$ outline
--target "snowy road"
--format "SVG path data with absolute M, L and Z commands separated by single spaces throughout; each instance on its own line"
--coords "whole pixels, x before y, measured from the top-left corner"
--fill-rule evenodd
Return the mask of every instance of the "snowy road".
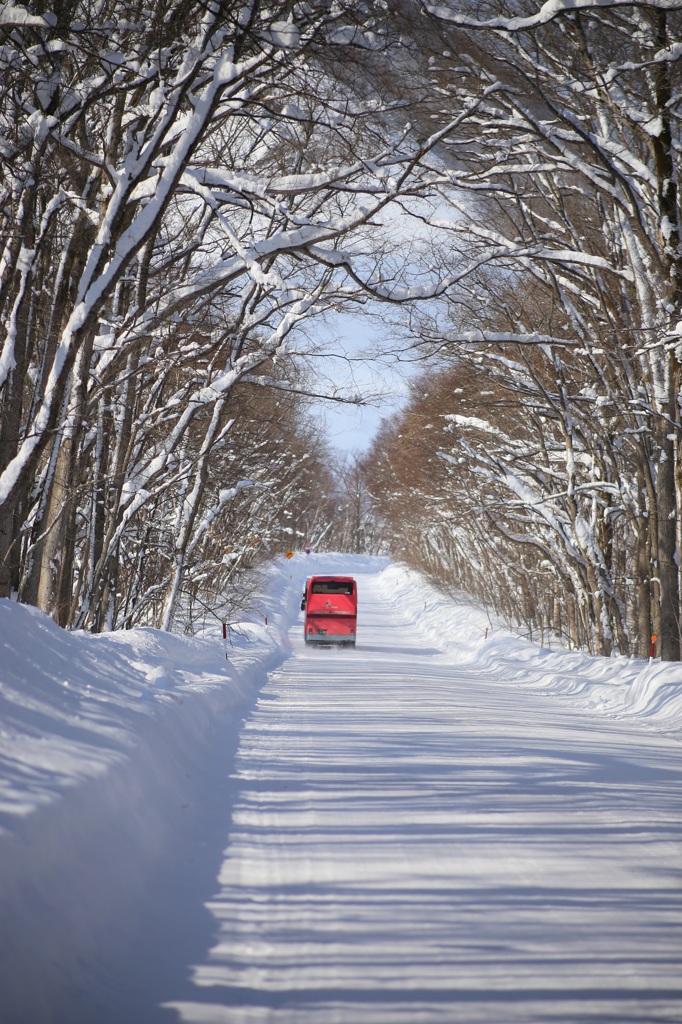
M 299 624 L 291 632 L 293 655 L 272 675 L 242 733 L 233 775 L 230 835 L 217 891 L 208 905 L 214 918 L 214 945 L 194 970 L 192 996 L 163 1001 L 190 1024 L 480 1024 L 682 1021 L 681 765 L 679 743 L 641 725 L 596 718 L 568 703 L 453 664 L 418 639 L 379 590 L 376 574 L 357 575 L 360 595 L 359 640 L 357 650 L 305 650 Z

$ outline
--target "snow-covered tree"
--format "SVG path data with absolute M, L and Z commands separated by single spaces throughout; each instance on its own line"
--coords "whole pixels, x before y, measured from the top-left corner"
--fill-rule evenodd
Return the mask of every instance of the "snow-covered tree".
M 679 197 L 681 16 L 678 2 L 589 2 L 535 5 L 473 5 L 420 3 L 421 18 L 402 15 L 414 41 L 410 57 L 428 85 L 413 121 L 422 135 L 486 89 L 486 97 L 460 131 L 444 140 L 438 154 L 450 178 L 429 221 L 453 241 L 437 258 L 482 269 L 458 280 L 448 317 L 421 330 L 424 346 L 449 350 L 460 375 L 472 366 L 472 344 L 485 364 L 486 387 L 516 408 L 517 423 L 497 437 L 501 411 L 468 414 L 479 421 L 476 442 L 457 454 L 479 478 L 488 477 L 485 507 L 500 521 L 500 508 L 513 494 L 516 507 L 525 511 L 527 530 L 513 529 L 508 538 L 524 566 L 530 531 L 552 529 L 570 578 L 558 577 L 558 600 L 576 589 L 591 608 L 587 620 L 595 650 L 623 649 L 629 616 L 630 644 L 641 653 L 656 633 L 663 658 L 680 658 L 679 534 L 682 511 L 680 452 L 681 323 Z M 450 425 L 461 447 L 474 427 L 453 419 Z M 482 440 L 486 422 L 492 429 L 486 456 Z M 463 416 L 455 396 L 447 413 Z M 637 595 L 625 600 L 617 579 Z
M 431 186 L 432 172 L 421 163 L 438 138 L 416 143 L 408 133 L 376 119 L 388 107 L 363 55 L 379 52 L 383 44 L 374 3 L 210 2 L 206 4 L 83 1 L 53 8 L 2 7 L 0 126 L 2 249 L 0 257 L 0 594 L 16 591 L 68 622 L 75 586 L 88 622 L 115 579 L 118 555 L 145 510 L 178 488 L 174 581 L 179 581 L 203 496 L 209 457 L 232 427 L 226 402 L 234 384 L 287 353 L 307 319 L 370 294 L 387 296 L 399 283 L 383 278 L 374 217 L 401 197 L 418 195 Z M 176 585 L 171 584 L 162 621 L 171 621 Z M 86 568 L 75 548 L 87 533 L 89 549 Z

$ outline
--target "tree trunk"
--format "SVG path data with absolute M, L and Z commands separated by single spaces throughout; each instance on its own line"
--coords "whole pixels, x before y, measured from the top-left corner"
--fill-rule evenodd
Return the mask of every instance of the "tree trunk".
M 675 661 L 680 659 L 680 586 L 677 545 L 678 517 L 682 510 L 676 500 L 677 459 L 680 447 L 680 424 L 679 391 L 681 381 L 679 360 L 674 349 L 667 354 L 663 375 L 665 391 L 662 406 L 658 411 L 656 431 L 658 454 L 657 474 L 658 532 L 658 574 L 660 582 L 660 655 L 663 660 Z M 651 139 L 657 182 L 659 229 L 664 257 L 668 267 L 669 307 L 674 310 L 670 327 L 675 328 L 682 313 L 682 262 L 680 256 L 680 232 L 677 188 L 670 111 L 672 92 L 669 65 L 662 61 L 653 64 L 652 72 L 656 105 L 660 119 L 661 128 Z M 661 10 L 652 12 L 657 44 L 663 49 L 669 45 L 667 12 Z
M 658 432 L 658 446 L 659 452 L 656 483 L 658 518 L 657 556 L 660 587 L 660 657 L 667 662 L 680 660 L 680 604 L 679 569 L 676 561 L 677 551 L 677 513 L 675 487 L 676 471 L 675 463 L 677 445 L 667 418 L 661 422 Z M 670 383 L 670 391 L 674 386 Z
M 636 581 L 636 635 L 633 639 L 633 653 L 639 658 L 647 657 L 650 638 L 654 633 L 651 615 L 652 601 L 650 531 L 649 519 L 644 514 L 646 510 L 644 472 L 641 466 L 637 470 L 637 479 L 639 514 L 636 521 L 636 557 L 635 561 Z

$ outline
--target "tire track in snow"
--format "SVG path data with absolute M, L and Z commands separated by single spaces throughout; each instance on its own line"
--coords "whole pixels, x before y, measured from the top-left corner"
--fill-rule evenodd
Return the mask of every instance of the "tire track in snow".
M 211 910 L 218 930 L 215 944 L 193 972 L 197 998 L 167 1002 L 188 1024 L 482 1024 L 681 1021 L 680 745 L 625 723 L 602 720 L 468 668 L 456 668 L 411 630 L 381 592 L 375 575 L 356 573 L 361 591 L 357 650 L 305 649 L 299 624 L 291 633 L 293 655 L 271 678 L 242 734 L 234 782 L 237 791 L 230 838 Z

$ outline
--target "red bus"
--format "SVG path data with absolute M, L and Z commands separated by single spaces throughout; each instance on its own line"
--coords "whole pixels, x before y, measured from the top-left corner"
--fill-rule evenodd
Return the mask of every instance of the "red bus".
M 306 643 L 322 645 L 332 644 L 347 645 L 355 645 L 356 639 L 357 605 L 357 587 L 354 578 L 345 576 L 312 576 L 307 580 L 300 608 L 305 611 L 304 639 Z

